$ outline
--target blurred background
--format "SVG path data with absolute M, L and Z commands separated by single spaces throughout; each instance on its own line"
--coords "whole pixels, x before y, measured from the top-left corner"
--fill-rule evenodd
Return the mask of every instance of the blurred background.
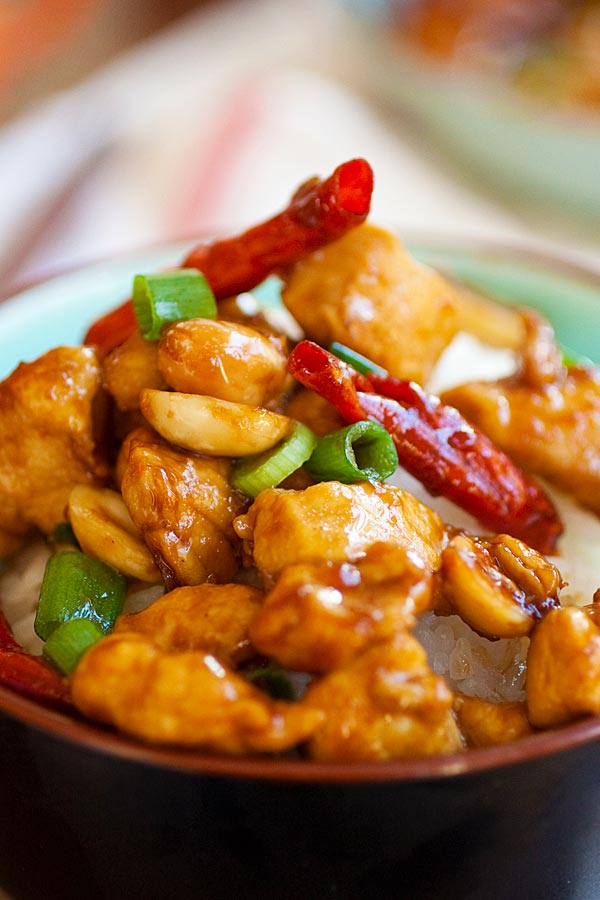
M 244 227 L 283 208 L 296 186 L 313 174 L 327 175 L 340 161 L 358 155 L 368 158 L 377 174 L 372 219 L 397 226 L 407 236 L 428 234 L 451 241 L 491 240 L 539 249 L 600 270 L 600 4 L 571 0 L 194 0 L 0 0 L 0 296 L 6 296 L 27 282 L 70 267 L 146 245 Z

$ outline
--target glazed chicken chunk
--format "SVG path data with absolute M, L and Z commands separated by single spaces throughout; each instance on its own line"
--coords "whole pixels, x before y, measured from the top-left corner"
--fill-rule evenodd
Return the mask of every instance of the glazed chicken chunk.
M 235 667 L 250 658 L 254 652 L 250 642 L 249 627 L 263 601 L 262 592 L 253 587 L 235 583 L 223 585 L 205 584 L 176 588 L 155 601 L 147 608 L 137 613 L 121 615 L 115 623 L 114 632 L 135 632 L 146 636 L 162 649 L 168 651 L 199 650 L 212 654 L 228 665 Z
M 324 712 L 325 718 L 309 740 L 308 751 L 313 758 L 329 761 L 383 760 L 454 752 L 463 748 L 463 742 L 452 711 L 452 694 L 443 679 L 434 675 L 429 668 L 425 652 L 419 643 L 407 633 L 400 633 L 393 641 L 373 646 L 347 666 L 334 671 L 309 688 L 301 705 Z
M 411 557 L 410 552 L 394 546 L 376 543 L 358 563 L 300 563 L 286 567 L 251 623 L 250 632 L 254 646 L 261 652 L 277 660 L 283 667 L 306 672 L 327 672 L 347 663 L 370 644 L 393 638 L 396 633 L 413 625 L 416 615 L 428 607 L 431 600 L 432 576 L 422 563 Z
M 359 560 L 374 544 L 382 543 L 409 551 L 415 560 L 431 571 L 438 568 L 445 528 L 439 516 L 411 495 L 399 488 L 378 482 L 364 482 L 348 485 L 333 481 L 319 483 L 301 491 L 273 489 L 263 491 L 254 502 L 247 514 L 235 520 L 234 527 L 267 583 L 272 583 L 285 566 L 305 562 L 338 562 Z
M 511 742 L 534 733 L 527 716 L 526 703 L 519 701 L 507 701 L 495 703 L 477 697 L 462 695 L 455 696 L 454 707 L 461 731 L 469 747 L 485 747 Z
M 363 224 L 339 240 L 299 261 L 285 276 L 284 303 L 310 339 L 327 346 L 336 340 L 365 355 L 397 377 L 424 383 L 438 358 L 457 331 L 456 289 L 439 274 L 418 263 L 409 256 L 396 236 L 388 231 L 369 224 Z
M 126 733 L 154 743 L 192 746 L 236 755 L 248 753 L 276 752 L 291 748 L 309 736 L 324 715 L 317 710 L 273 700 L 221 663 L 215 656 L 198 651 L 182 652 L 166 652 L 143 634 L 122 631 L 104 638 L 87 652 L 75 670 L 71 683 L 73 702 L 82 713 L 96 720 L 114 725 Z
M 558 349 L 549 331 L 536 317 L 525 316 L 528 337 L 522 356 L 520 369 L 516 376 L 495 382 L 479 382 L 462 385 L 446 392 L 443 401 L 454 406 L 470 421 L 477 426 L 524 469 L 545 478 L 576 497 L 582 505 L 600 514 L 600 374 L 597 369 L 562 366 Z
M 235 536 L 232 526 L 233 520 L 244 506 L 244 499 L 233 490 L 228 481 L 230 463 L 226 460 L 210 459 L 184 453 L 160 444 L 133 440 L 131 444 L 122 482 L 122 494 L 132 520 L 148 545 L 168 587 L 198 584 L 206 581 L 223 582 L 230 581 L 238 567 Z
M 158 347 L 158 366 L 167 384 L 177 392 L 195 393 L 253 406 L 263 406 L 281 392 L 286 378 L 286 357 L 283 341 L 242 324 L 219 320 L 195 318 L 172 324 L 163 331 Z
M 541 728 L 556 727 L 584 715 L 600 713 L 600 629 L 584 608 L 568 607 L 552 611 L 541 621 L 533 633 L 529 650 L 526 688 L 529 719 L 534 726 Z
M 100 368 L 94 351 L 90 348 L 62 347 L 50 351 L 31 363 L 22 363 L 0 386 L 0 443 L 3 447 L 0 462 L 0 499 L 3 515 L 0 531 L 0 557 L 17 548 L 22 537 L 34 526 L 50 534 L 58 523 L 65 521 L 65 511 L 71 489 L 78 484 L 101 484 L 108 476 L 108 469 L 102 458 L 96 438 L 95 413 L 100 413 Z

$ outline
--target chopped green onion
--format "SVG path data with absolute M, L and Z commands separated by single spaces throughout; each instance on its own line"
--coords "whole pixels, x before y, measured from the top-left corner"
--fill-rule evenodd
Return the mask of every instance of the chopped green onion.
M 375 374 L 385 378 L 389 374 L 386 370 L 359 353 L 340 343 L 335 342 L 330 345 L 330 352 L 343 361 L 347 363 L 363 375 Z
M 269 667 L 259 668 L 247 673 L 247 679 L 269 695 L 272 699 L 288 701 L 291 702 L 296 700 L 296 693 L 293 685 L 290 679 L 286 673 L 280 669 Z
M 382 425 L 368 420 L 363 420 L 320 438 L 306 467 L 310 474 L 319 480 L 336 480 L 347 484 L 367 480 L 384 480 L 394 473 L 398 465 L 398 455 L 391 436 Z
M 85 555 L 77 550 L 64 550 L 50 557 L 46 565 L 34 627 L 39 637 L 46 641 L 61 623 L 76 618 L 84 618 L 96 623 L 105 633 L 111 628 L 117 616 L 121 611 L 127 589 L 127 580 L 123 575 L 101 562 Z
M 318 441 L 312 431 L 300 422 L 296 422 L 292 434 L 273 448 L 258 455 L 246 458 L 237 465 L 232 476 L 232 486 L 251 497 L 256 497 L 264 490 L 278 485 L 299 468 L 309 459 Z
M 561 344 L 562 358 L 563 365 L 568 367 L 587 368 L 593 368 L 594 364 L 592 360 L 587 357 L 577 353 L 577 352 Z
M 64 622 L 54 630 L 45 643 L 43 653 L 64 675 L 70 675 L 84 653 L 104 636 L 103 630 L 94 622 L 87 619 L 75 618 Z
M 53 536 L 53 545 L 71 545 L 79 549 L 79 544 L 72 527 L 70 523 L 63 522 L 58 524 L 55 528 Z
M 174 271 L 145 275 L 135 275 L 132 299 L 136 317 L 143 337 L 148 340 L 158 340 L 162 330 L 167 324 L 196 317 L 207 318 L 215 318 L 217 311 L 215 297 L 204 275 L 195 269 L 180 269 Z

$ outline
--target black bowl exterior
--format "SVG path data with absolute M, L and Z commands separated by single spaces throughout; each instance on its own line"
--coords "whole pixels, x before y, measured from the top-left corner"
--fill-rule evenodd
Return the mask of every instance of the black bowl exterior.
M 0 714 L 0 885 L 16 900 L 255 900 L 539 900 L 597 900 L 600 895 L 600 745 L 596 742 L 506 766 L 416 780 L 296 781 L 235 777 L 146 764 L 63 738 L 5 714 Z

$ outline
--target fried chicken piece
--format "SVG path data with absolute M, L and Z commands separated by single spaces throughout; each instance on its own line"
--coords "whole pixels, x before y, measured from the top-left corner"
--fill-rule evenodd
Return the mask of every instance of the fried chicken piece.
M 525 317 L 528 337 L 522 356 L 519 372 L 513 377 L 494 382 L 477 382 L 458 386 L 444 393 L 443 402 L 455 406 L 469 420 L 486 434 L 525 470 L 546 478 L 564 490 L 573 494 L 582 505 L 600 514 L 600 370 L 591 368 L 563 367 L 550 327 L 533 314 Z
M 367 223 L 351 231 L 341 239 L 309 255 L 286 272 L 283 301 L 309 338 L 325 346 L 334 341 L 340 342 L 365 355 L 397 377 L 424 383 L 441 353 L 456 333 L 457 323 L 455 296 L 457 289 L 436 272 L 418 263 L 409 256 L 396 236 L 386 230 Z
M 120 445 L 114 469 L 114 479 L 116 484 L 120 489 L 128 461 L 130 451 L 134 445 L 140 443 L 149 445 L 153 444 L 164 447 L 168 446 L 167 442 L 156 432 L 148 426 L 141 425 L 133 428 L 126 434 Z
M 583 608 L 567 607 L 550 612 L 538 625 L 533 633 L 528 654 L 526 688 L 529 719 L 533 726 L 540 728 L 556 727 L 584 715 L 600 713 L 600 630 Z
M 403 549 L 378 543 L 368 550 L 366 556 L 356 563 L 301 563 L 285 567 L 250 626 L 250 636 L 255 647 L 261 652 L 276 659 L 284 668 L 301 671 L 324 673 L 344 665 L 370 644 L 392 638 L 396 633 L 413 625 L 417 614 L 427 609 L 431 601 L 432 573 Z
M 0 501 L 3 517 L 0 533 L 0 551 L 12 551 L 33 526 L 49 534 L 59 522 L 65 521 L 65 511 L 71 489 L 78 484 L 103 484 L 109 475 L 97 438 L 102 422 L 100 366 L 92 348 L 61 347 L 50 351 L 31 363 L 22 363 L 0 385 Z
M 460 694 L 455 697 L 454 707 L 460 729 L 469 747 L 484 747 L 507 743 L 534 733 L 527 716 L 526 703 L 518 701 L 510 701 L 494 703 L 480 698 Z
M 409 551 L 431 571 L 438 568 L 445 527 L 438 515 L 411 495 L 400 488 L 377 482 L 364 482 L 348 485 L 333 481 L 319 483 L 300 491 L 270 489 L 262 492 L 254 502 L 249 511 L 234 521 L 235 532 L 244 540 L 246 551 L 253 555 L 254 563 L 268 582 L 272 583 L 286 565 L 311 561 L 353 562 L 360 558 L 376 543 L 383 543 Z
M 205 458 L 191 454 L 184 454 L 164 445 L 133 440 L 131 446 L 121 485 L 123 497 L 131 517 L 150 549 L 168 587 L 199 584 L 206 581 L 225 582 L 230 581 L 238 567 L 236 539 L 232 526 L 233 520 L 242 510 L 246 501 L 228 483 L 229 461 Z
M 164 651 L 200 650 L 214 655 L 227 665 L 235 667 L 255 655 L 249 636 L 249 626 L 264 600 L 262 592 L 251 586 L 231 583 L 226 585 L 204 584 L 177 588 L 156 600 L 147 608 L 137 613 L 122 615 L 116 621 L 113 632 L 135 632 L 146 636 Z
M 102 375 L 104 387 L 113 397 L 119 409 L 123 411 L 133 411 L 139 409 L 139 396 L 142 389 L 149 388 L 160 390 L 166 389 L 166 383 L 158 368 L 158 342 L 145 340 L 137 328 L 128 339 L 117 347 L 103 360 Z
M 274 701 L 222 664 L 215 656 L 198 651 L 167 653 L 142 634 L 122 632 L 103 638 L 83 656 L 71 679 L 72 698 L 77 709 L 89 718 L 113 725 L 128 734 L 152 743 L 180 745 L 236 755 L 281 751 L 291 748 L 308 737 L 323 717 L 321 712 L 300 705 Z
M 353 661 L 349 666 L 334 671 L 309 688 L 301 705 L 325 713 L 325 718 L 309 740 L 308 751 L 313 758 L 326 761 L 355 761 L 418 757 L 461 750 L 463 743 L 452 710 L 452 694 L 443 679 L 434 675 L 429 668 L 425 652 L 419 643 L 407 633 L 401 633 L 391 642 L 375 645 Z

